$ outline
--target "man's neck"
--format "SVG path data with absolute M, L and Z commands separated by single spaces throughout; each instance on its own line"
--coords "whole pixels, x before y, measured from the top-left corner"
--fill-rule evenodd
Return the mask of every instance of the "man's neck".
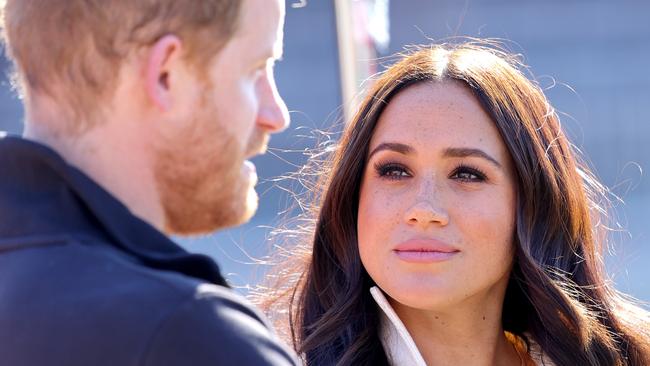
M 78 168 L 120 201 L 134 214 L 158 229 L 163 230 L 164 219 L 151 162 L 151 157 L 144 145 L 148 142 L 137 139 L 139 134 L 120 128 L 118 121 L 114 120 L 106 123 L 100 124 L 77 136 L 72 136 L 61 133 L 55 133 L 61 126 L 52 121 L 41 121 L 27 120 L 25 129 L 24 137 L 48 146 L 57 152 L 70 164 Z

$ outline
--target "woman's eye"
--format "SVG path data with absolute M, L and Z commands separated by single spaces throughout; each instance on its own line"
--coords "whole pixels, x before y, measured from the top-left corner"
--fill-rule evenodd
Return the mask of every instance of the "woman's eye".
M 455 179 L 465 182 L 481 182 L 486 180 L 485 174 L 478 169 L 464 166 L 460 166 L 454 170 L 454 172 L 450 178 Z
M 378 176 L 394 180 L 399 180 L 410 176 L 406 168 L 400 165 L 394 164 L 380 164 L 375 167 Z

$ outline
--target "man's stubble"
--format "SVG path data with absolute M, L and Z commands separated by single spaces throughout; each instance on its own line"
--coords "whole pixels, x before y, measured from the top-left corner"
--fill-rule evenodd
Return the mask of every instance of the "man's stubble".
M 209 233 L 219 229 L 244 223 L 250 219 L 257 209 L 257 195 L 248 176 L 242 173 L 243 163 L 249 149 L 259 149 L 264 140 L 262 136 L 254 135 L 245 152 L 238 144 L 237 140 L 224 124 L 230 121 L 216 121 L 219 114 L 216 106 L 207 102 L 205 97 L 194 120 L 185 131 L 169 139 L 157 148 L 155 174 L 165 218 L 165 229 L 168 233 L 185 235 Z M 203 94 L 207 96 L 213 95 L 209 91 Z

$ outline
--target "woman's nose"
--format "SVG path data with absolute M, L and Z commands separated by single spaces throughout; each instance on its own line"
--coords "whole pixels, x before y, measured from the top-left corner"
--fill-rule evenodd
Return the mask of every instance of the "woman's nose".
M 447 225 L 449 222 L 449 216 L 446 210 L 438 205 L 434 205 L 430 200 L 420 199 L 408 208 L 405 214 L 405 220 L 408 224 L 413 225 L 426 226 L 431 224 L 435 224 L 443 226 Z
M 443 187 L 436 185 L 435 177 L 432 179 L 420 179 L 415 187 L 417 191 L 411 204 L 405 212 L 405 220 L 408 224 L 415 225 L 428 225 L 430 224 L 447 225 L 449 221 L 449 216 L 443 201 Z

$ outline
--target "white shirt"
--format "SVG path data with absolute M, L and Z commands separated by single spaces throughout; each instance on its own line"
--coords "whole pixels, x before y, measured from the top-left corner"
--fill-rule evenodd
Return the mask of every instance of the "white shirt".
M 423 358 L 410 334 L 401 320 L 397 315 L 381 290 L 376 285 L 370 289 L 372 297 L 382 311 L 380 317 L 380 339 L 387 356 L 389 363 L 393 366 L 427 366 Z M 530 346 L 529 353 L 536 365 L 553 366 L 553 363 L 541 351 L 540 347 L 531 339 L 529 339 Z

